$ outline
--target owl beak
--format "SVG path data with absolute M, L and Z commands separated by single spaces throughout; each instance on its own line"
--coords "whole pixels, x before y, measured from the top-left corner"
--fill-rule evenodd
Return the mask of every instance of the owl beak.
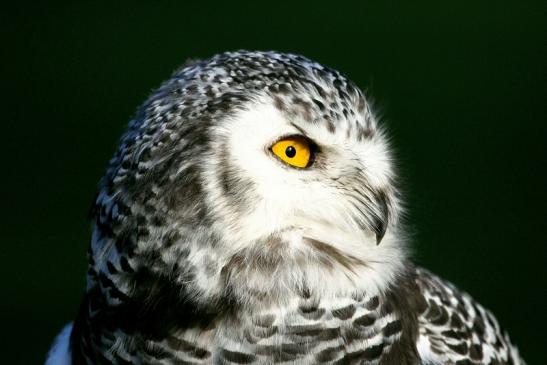
M 376 236 L 376 242 L 378 246 L 383 238 L 386 232 L 389 220 L 389 216 L 388 199 L 385 193 L 380 192 L 376 194 L 376 199 L 378 204 L 377 208 L 379 209 L 379 214 L 374 217 L 374 221 L 372 229 Z
M 385 234 L 387 226 L 387 222 L 383 224 L 382 223 L 379 227 L 375 227 L 374 230 L 374 231 L 376 235 L 376 241 L 377 245 L 379 245 Z

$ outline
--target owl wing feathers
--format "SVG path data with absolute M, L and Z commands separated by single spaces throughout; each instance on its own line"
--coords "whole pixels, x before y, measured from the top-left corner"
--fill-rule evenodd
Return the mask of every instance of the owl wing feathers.
M 460 365 L 483 364 L 524 364 L 518 353 L 517 349 L 512 345 L 507 334 L 500 326 L 492 314 L 473 300 L 468 294 L 460 292 L 454 285 L 437 277 L 425 269 L 417 268 L 416 281 L 427 304 L 426 310 L 418 316 L 419 330 L 417 348 L 424 364 L 449 364 Z

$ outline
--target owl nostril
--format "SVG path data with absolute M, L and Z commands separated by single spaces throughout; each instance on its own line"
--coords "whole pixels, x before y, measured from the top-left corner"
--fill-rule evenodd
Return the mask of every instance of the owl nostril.
M 290 158 L 293 158 L 296 154 L 296 149 L 292 146 L 288 146 L 285 151 L 286 156 Z

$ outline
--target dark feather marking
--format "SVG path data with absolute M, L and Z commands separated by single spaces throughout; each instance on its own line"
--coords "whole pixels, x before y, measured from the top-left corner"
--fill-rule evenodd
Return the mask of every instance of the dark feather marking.
M 455 363 L 455 365 L 477 365 L 473 363 L 473 362 L 468 359 L 463 359 L 461 360 L 457 360 Z M 505 365 L 495 360 L 494 361 L 489 363 L 489 365 Z
M 171 348 L 175 349 L 175 350 L 184 352 L 188 355 L 195 358 L 202 359 L 208 358 L 212 355 L 209 351 L 198 347 L 187 341 L 172 336 L 167 339 L 167 342 Z
M 349 305 L 341 308 L 335 309 L 332 311 L 333 316 L 342 320 L 344 320 L 348 319 L 352 317 L 356 310 L 356 307 L 351 304 Z
M 361 340 L 368 339 L 376 335 L 377 334 L 373 331 L 363 331 L 363 328 L 350 327 L 346 327 L 341 329 L 341 334 L 343 338 L 345 343 L 348 345 L 357 340 Z
M 321 333 L 324 329 L 318 324 L 313 324 L 311 325 L 299 325 L 287 326 L 286 329 L 286 333 L 289 334 L 294 334 L 300 336 L 305 336 L 307 337 L 312 336 L 316 336 Z
M 479 361 L 482 360 L 483 356 L 482 345 L 480 344 L 474 344 L 470 346 L 469 353 L 471 359 Z
M 332 267 L 332 263 L 331 260 L 341 265 L 347 269 L 353 271 L 353 267 L 358 265 L 365 266 L 367 265 L 362 261 L 353 256 L 343 253 L 339 250 L 332 246 L 328 244 L 305 236 L 302 240 L 311 246 L 320 253 L 324 254 L 330 260 L 322 262 L 328 267 Z
M 283 343 L 279 346 L 267 345 L 261 345 L 256 347 L 255 352 L 256 355 L 264 356 L 269 359 L 274 363 L 292 361 L 296 360 L 299 356 L 307 353 L 315 346 L 314 344 L 303 342 L 305 343 Z
M 402 331 L 402 325 L 400 320 L 396 320 L 387 324 L 383 329 L 383 334 L 387 337 L 393 336 L 394 335 Z
M 251 363 L 257 358 L 254 355 L 240 352 L 225 350 L 227 349 L 222 349 L 220 353 L 221 357 L 230 362 L 240 364 L 246 364 Z
M 344 349 L 344 345 L 338 345 L 340 346 L 329 347 L 325 348 L 315 355 L 315 359 L 316 361 L 321 363 L 335 360 L 336 358 L 340 356 L 340 355 Z
M 468 350 L 468 347 L 466 342 L 461 342 L 457 344 L 453 344 L 447 343 L 447 346 L 451 349 L 460 354 L 463 355 L 467 354 Z
M 437 325 L 443 325 L 447 323 L 449 318 L 447 310 L 443 307 L 438 307 L 439 313 L 439 314 L 437 317 L 433 318 L 431 318 L 431 323 Z
M 485 333 L 485 327 L 484 322 L 480 316 L 480 311 L 475 318 L 473 322 L 473 331 L 477 333 L 479 337 L 483 337 Z
M 325 309 L 321 308 L 310 308 L 300 307 L 299 310 L 299 314 L 306 319 L 311 320 L 317 320 L 321 318 L 324 314 L 325 313 Z
M 369 299 L 365 305 L 365 308 L 372 311 L 373 310 L 375 310 L 379 305 L 379 300 L 378 296 L 375 296 L 370 299 L 370 301 Z
M 370 326 L 376 321 L 376 315 L 374 314 L 367 314 L 360 317 L 356 318 L 353 322 L 354 325 L 361 326 L 365 327 Z
M 466 336 L 464 333 L 463 333 L 452 329 L 448 330 L 441 332 L 442 335 L 446 337 L 452 338 L 457 340 L 465 338 Z
M 383 351 L 385 344 L 381 342 L 380 344 L 374 345 L 358 351 L 352 352 L 347 354 L 344 359 L 350 361 L 351 364 L 356 360 L 374 360 L 380 357 Z

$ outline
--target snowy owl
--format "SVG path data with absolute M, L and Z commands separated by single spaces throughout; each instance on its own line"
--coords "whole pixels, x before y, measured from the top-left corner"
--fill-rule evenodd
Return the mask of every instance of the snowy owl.
M 491 313 L 452 285 L 410 262 L 401 221 L 401 199 L 387 138 L 360 89 L 339 72 L 298 55 L 269 52 L 226 52 L 179 69 L 149 97 L 130 123 L 100 183 L 92 211 L 94 228 L 88 254 L 89 264 L 85 294 L 75 320 L 59 334 L 48 356 L 46 364 L 384 364 L 523 364 L 518 352 Z

